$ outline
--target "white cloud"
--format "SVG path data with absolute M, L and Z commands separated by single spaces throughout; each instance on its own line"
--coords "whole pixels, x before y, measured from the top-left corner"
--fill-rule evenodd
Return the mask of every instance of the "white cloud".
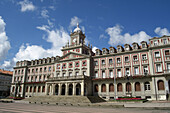
M 72 30 L 73 28 L 73 27 L 77 26 L 77 23 L 81 23 L 83 21 L 81 19 L 76 16 L 75 16 L 72 18 L 71 19 L 69 27 L 69 30 Z M 85 29 L 84 28 L 84 30 L 85 30 Z
M 93 47 L 92 50 L 95 54 L 96 53 L 96 49 L 99 49 L 97 47 Z
M 5 31 L 5 26 L 6 24 L 0 15 L 0 61 L 1 61 L 5 58 L 7 54 L 9 49 L 11 48 L 10 43 L 8 40 L 8 38 Z
M 161 27 L 158 27 L 153 31 L 160 36 L 166 35 L 170 35 L 170 33 L 167 28 L 162 28 L 161 30 Z
M 21 5 L 21 12 L 30 11 L 34 11 L 36 7 L 34 6 L 32 2 L 28 0 L 23 0 L 25 1 L 21 1 L 17 4 Z
M 98 37 L 101 39 L 102 38 L 106 39 L 108 37 L 103 34 L 102 34 Z
M 119 25 L 117 25 L 106 29 L 106 33 L 110 36 L 109 41 L 108 43 L 113 46 L 117 46 L 118 44 L 122 44 L 124 45 L 125 43 L 132 44 L 134 42 L 140 43 L 140 42 L 144 40 L 144 41 L 148 41 L 149 38 L 152 38 L 143 31 L 139 31 L 141 32 L 132 35 L 128 33 L 123 34 L 123 35 L 121 34 L 123 27 Z
M 44 9 L 41 11 L 41 16 L 44 18 L 49 18 L 48 13 L 49 13 L 48 10 Z

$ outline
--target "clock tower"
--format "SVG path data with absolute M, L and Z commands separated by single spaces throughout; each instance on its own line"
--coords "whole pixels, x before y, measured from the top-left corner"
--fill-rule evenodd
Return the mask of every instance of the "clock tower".
M 77 22 L 77 27 L 75 28 L 73 32 L 72 31 L 70 35 L 71 39 L 70 44 L 69 43 L 61 49 L 63 53 L 63 55 L 65 55 L 71 52 L 74 53 L 80 54 L 91 55 L 93 53 L 92 50 L 92 45 L 91 47 L 89 43 L 88 47 L 86 44 L 85 46 L 85 35 L 79 27 L 79 25 Z
M 81 32 L 83 31 L 79 28 L 79 24 L 77 22 L 77 28 L 74 29 L 73 33 L 70 34 L 71 38 L 71 45 L 76 45 L 85 44 L 85 35 Z

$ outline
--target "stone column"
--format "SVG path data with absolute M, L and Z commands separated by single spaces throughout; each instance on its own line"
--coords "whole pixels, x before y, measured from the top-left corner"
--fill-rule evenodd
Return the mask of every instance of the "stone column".
M 109 84 L 107 82 L 106 87 L 106 98 L 109 99 Z
M 48 95 L 48 84 L 45 84 L 45 95 Z
M 65 91 L 65 95 L 68 96 L 68 91 L 69 87 L 68 89 L 68 83 L 64 84 L 66 85 Z
M 51 95 L 54 95 L 55 91 L 55 84 L 52 84 L 52 91 Z
M 58 86 L 59 86 L 58 89 L 58 94 L 60 97 L 61 93 L 61 83 L 59 83 Z
M 84 80 L 81 84 L 81 96 L 84 96 Z
M 75 85 L 77 84 L 73 83 L 73 96 L 76 95 L 76 89 Z

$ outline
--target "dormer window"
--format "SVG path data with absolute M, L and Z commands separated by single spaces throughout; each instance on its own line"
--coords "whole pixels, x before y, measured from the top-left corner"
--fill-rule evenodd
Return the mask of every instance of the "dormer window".
M 142 44 L 142 48 L 145 48 L 145 44 Z
M 106 54 L 106 50 L 103 50 L 103 54 Z
M 110 53 L 113 53 L 113 49 L 110 49 Z
M 119 48 L 116 50 L 119 52 L 121 52 L 121 49 Z
M 167 39 L 163 39 L 163 44 L 167 44 L 168 43 Z
M 127 50 L 128 52 L 129 48 L 128 46 L 124 48 L 126 49 L 124 50 Z
M 158 45 L 158 41 L 156 40 L 154 40 L 154 46 Z

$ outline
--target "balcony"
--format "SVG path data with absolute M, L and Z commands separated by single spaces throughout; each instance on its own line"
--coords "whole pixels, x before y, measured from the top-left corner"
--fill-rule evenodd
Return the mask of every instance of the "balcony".
M 88 76 L 80 75 L 76 76 L 62 76 L 50 78 L 46 81 L 50 81 L 61 80 L 81 80 L 86 78 L 90 78 Z

